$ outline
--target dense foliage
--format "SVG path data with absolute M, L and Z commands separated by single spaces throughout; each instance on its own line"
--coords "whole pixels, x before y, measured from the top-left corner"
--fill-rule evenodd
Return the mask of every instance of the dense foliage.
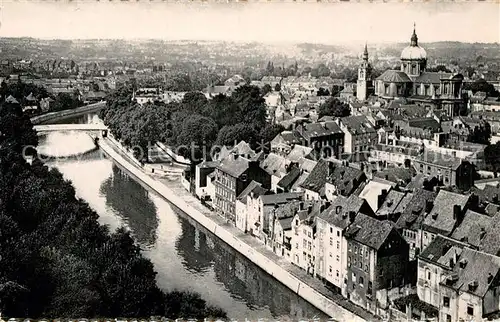
M 269 143 L 271 135 L 275 135 L 282 129 L 269 125 L 266 120 L 267 111 L 263 94 L 256 86 L 241 86 L 230 96 L 219 94 L 209 100 L 200 92 L 187 92 L 182 101 L 165 104 L 161 102 L 148 103 L 141 106 L 132 101 L 132 88 L 121 88 L 107 97 L 107 107 L 101 111 L 101 117 L 111 130 L 115 137 L 123 142 L 128 147 L 139 146 L 145 150 L 148 145 L 159 141 L 175 148 L 184 147 L 178 152 L 193 160 L 199 160 L 202 155 L 203 148 L 209 152 L 214 144 L 225 145 L 231 145 L 236 141 L 245 140 L 257 148 L 262 140 Z
M 30 166 L 22 157 L 23 146 L 37 144 L 37 137 L 28 117 L 23 115 L 20 106 L 3 102 L 0 107 L 0 218 L 0 312 L 7 316 L 36 318 L 45 317 L 142 317 L 159 316 L 193 318 L 201 319 L 206 316 L 226 318 L 225 313 L 219 309 L 209 306 L 196 294 L 181 292 L 163 293 L 156 284 L 154 267 L 149 260 L 144 258 L 128 232 L 121 228 L 112 234 L 97 222 L 98 216 L 84 201 L 76 199 L 74 188 L 56 169 L 50 170 L 37 159 Z
M 350 114 L 350 108 L 348 104 L 339 101 L 338 99 L 334 98 L 329 98 L 327 101 L 319 106 L 318 118 L 322 118 L 324 116 L 342 117 L 349 116 Z

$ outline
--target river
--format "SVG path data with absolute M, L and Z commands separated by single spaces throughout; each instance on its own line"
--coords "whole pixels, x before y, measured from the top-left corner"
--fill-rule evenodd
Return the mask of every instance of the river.
M 86 201 L 99 215 L 100 223 L 108 225 L 111 231 L 123 226 L 129 229 L 143 250 L 144 255 L 152 261 L 157 272 L 157 281 L 159 286 L 166 291 L 177 289 L 198 292 L 208 303 L 219 306 L 225 310 L 230 318 L 240 320 L 272 319 L 289 320 L 320 318 L 322 321 L 328 317 L 283 285 L 177 209 L 173 207 L 161 197 L 137 183 L 107 157 L 94 148 L 92 140 L 85 133 L 69 132 L 54 132 L 40 136 L 39 149 L 43 150 L 44 154 L 62 156 L 84 153 L 79 157 L 46 161 L 47 165 L 59 169 L 66 179 L 72 180 L 78 197 Z M 92 113 L 63 120 L 56 123 L 88 123 L 98 121 L 97 115 Z

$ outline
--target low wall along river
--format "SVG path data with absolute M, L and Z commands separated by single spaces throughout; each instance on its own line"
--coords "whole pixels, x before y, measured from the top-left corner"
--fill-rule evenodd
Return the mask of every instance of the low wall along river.
M 335 319 L 339 321 L 366 321 L 354 313 L 349 311 L 317 291 L 294 276 L 246 243 L 236 237 L 227 229 L 188 204 L 170 189 L 162 183 L 150 177 L 141 170 L 131 164 L 111 147 L 110 142 L 106 139 L 101 138 L 98 143 L 101 149 L 110 157 L 138 180 L 172 203 L 208 230 L 242 254 L 286 286 L 319 309 Z

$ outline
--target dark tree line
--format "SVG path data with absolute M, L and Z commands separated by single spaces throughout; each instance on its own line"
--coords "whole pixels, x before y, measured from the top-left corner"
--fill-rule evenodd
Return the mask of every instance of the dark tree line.
M 216 317 L 226 318 L 225 313 L 219 309 L 208 305 L 199 295 L 185 292 L 164 293 L 158 287 L 155 280 L 156 273 L 151 262 L 143 256 L 129 233 L 122 228 L 111 234 L 106 226 L 98 224 L 98 215 L 82 200 L 76 199 L 74 187 L 57 170 L 48 168 L 36 158 L 30 166 L 21 155 L 24 146 L 37 144 L 37 136 L 28 117 L 23 114 L 19 105 L 2 102 L 0 108 L 0 309 L 4 316 L 37 318 L 46 317 L 62 318 L 77 317 L 144 317 L 157 316 L 193 318 Z
M 101 111 L 101 117 L 108 126 L 117 139 L 122 140 L 124 144 L 130 147 L 136 145 L 147 147 L 148 143 L 153 144 L 158 141 L 173 147 L 191 147 L 193 144 L 200 148 L 194 149 L 195 155 L 191 154 L 191 148 L 180 151 L 185 156 L 191 159 L 198 159 L 202 157 L 202 146 L 208 153 L 214 144 L 221 145 L 231 145 L 243 139 L 257 148 L 260 141 L 269 142 L 276 135 L 283 130 L 280 126 L 272 125 L 267 122 L 267 110 L 262 91 L 258 87 L 245 85 L 237 88 L 231 96 L 220 94 L 209 100 L 200 92 L 187 92 L 182 101 L 165 104 L 161 102 L 148 103 L 141 106 L 132 102 L 132 91 L 127 88 L 121 88 L 107 97 L 107 107 Z

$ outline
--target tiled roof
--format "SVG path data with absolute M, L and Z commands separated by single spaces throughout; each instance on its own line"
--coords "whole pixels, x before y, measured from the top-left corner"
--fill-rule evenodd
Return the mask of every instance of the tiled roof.
M 270 153 L 261 163 L 261 168 L 265 170 L 268 174 L 276 176 L 281 177 L 281 174 L 286 173 L 286 168 L 287 160 L 283 157 L 274 153 Z
M 407 124 L 411 127 L 416 127 L 424 129 L 428 129 L 434 132 L 435 132 L 439 131 L 441 127 L 439 123 L 433 118 L 420 118 L 416 119 L 410 119 Z
M 292 167 L 290 171 L 279 181 L 277 185 L 285 189 L 289 190 L 291 189 L 294 182 L 299 178 L 301 174 L 301 170 L 297 167 Z
M 406 194 L 395 190 L 391 190 L 386 197 L 383 203 L 380 208 L 376 211 L 376 216 L 387 216 L 390 214 L 396 213 L 396 210 L 400 203 L 403 201 Z M 405 202 L 409 202 L 409 199 L 406 199 Z
M 480 240 L 479 250 L 484 251 L 484 252 L 498 256 L 500 255 L 500 233 L 499 235 L 500 227 L 500 215 L 498 212 L 492 219 L 490 226 L 487 230 L 485 235 L 481 241 Z
M 239 198 L 237 199 L 246 204 L 247 199 L 246 197 L 252 193 L 253 193 L 255 198 L 266 193 L 268 190 L 262 187 L 261 184 L 253 180 L 252 180 L 248 186 L 244 189 L 238 197 Z
M 300 192 L 290 192 L 288 193 L 280 193 L 276 194 L 262 195 L 259 197 L 262 201 L 264 205 L 277 204 L 287 203 L 293 200 L 297 200 L 302 199 L 304 193 Z
M 312 148 L 300 145 L 295 145 L 286 158 L 290 161 L 293 162 L 298 162 L 300 158 L 306 157 L 310 154 L 313 149 Z
M 390 83 L 410 83 L 412 82 L 410 78 L 409 78 L 407 74 L 401 71 L 393 70 L 388 70 L 383 73 L 383 74 L 379 76 L 376 80 L 379 80 Z
M 378 198 L 382 193 L 384 189 L 387 193 L 392 189 L 392 185 L 388 183 L 382 182 L 375 180 L 371 180 L 360 193 L 358 197 L 365 199 L 372 208 L 375 213 L 378 208 Z
M 440 190 L 436 198 L 431 212 L 425 217 L 423 224 L 425 230 L 426 230 L 443 234 L 448 234 L 452 232 L 459 218 L 454 218 L 454 208 L 457 204 L 460 208 L 462 212 L 470 199 L 470 195 L 465 195 L 447 191 L 445 190 Z
M 332 122 L 310 123 L 305 123 L 298 127 L 297 130 L 304 138 L 308 139 L 316 137 L 320 137 L 335 134 L 339 134 L 343 133 L 340 128 L 335 122 L 331 121 Z
M 19 104 L 19 102 L 11 95 L 10 95 L 6 98 L 5 102 L 8 103 L 15 104 Z
M 338 191 L 344 191 L 343 194 L 349 196 L 366 177 L 363 171 L 350 167 L 337 164 L 333 163 L 329 163 L 329 174 L 326 182 L 330 183 L 335 186 Z
M 337 196 L 330 206 L 321 213 L 318 217 L 319 218 L 336 227 L 343 229 L 347 227 L 350 223 L 349 213 L 352 212 L 356 215 L 360 212 L 362 206 L 365 201 L 362 199 L 354 195 L 347 197 L 341 196 Z
M 283 230 L 289 230 L 293 227 L 292 226 L 293 217 L 288 217 L 284 218 L 281 218 L 278 220 Z
M 352 134 L 372 133 L 376 132 L 373 126 L 369 121 L 366 116 L 346 116 L 348 117 L 344 117 L 340 118 L 340 122 L 346 126 L 349 132 L 354 133 Z
M 405 184 L 409 183 L 416 173 L 415 169 L 412 167 L 408 168 L 400 167 L 396 167 L 394 168 L 389 168 L 379 171 L 378 171 L 373 174 L 376 177 L 383 178 L 392 182 L 397 183 L 404 182 Z
M 447 266 L 449 266 L 449 262 L 443 262 L 442 257 L 447 255 L 450 251 L 459 253 L 459 249 L 466 248 L 467 244 L 461 242 L 441 235 L 437 235 L 427 247 L 423 251 L 418 257 L 426 261 Z
M 459 278 L 450 284 L 446 283 L 447 287 L 451 287 L 461 293 L 466 292 L 477 296 L 483 298 L 490 287 L 495 287 L 499 285 L 499 282 L 497 276 L 500 270 L 500 258 L 492 255 L 481 252 L 468 248 L 464 248 L 460 256 L 459 264 L 455 265 L 453 271 Z M 461 263 L 465 263 L 465 267 L 462 266 Z M 471 288 L 471 284 L 476 285 Z
M 422 72 L 420 76 L 419 76 L 413 81 L 416 83 L 436 84 L 440 84 L 440 80 L 443 78 L 449 78 L 453 75 L 448 73 L 428 72 Z
M 237 178 L 239 177 L 248 169 L 249 165 L 249 161 L 246 159 L 242 157 L 238 157 L 235 159 L 232 157 L 228 157 L 221 161 L 221 163 L 216 167 L 225 173 Z
M 300 158 L 298 161 L 299 167 L 305 171 L 310 172 L 308 173 L 312 172 L 312 171 L 317 164 L 317 161 L 312 160 L 305 158 Z
M 411 199 L 404 208 L 398 207 L 397 211 L 401 211 L 401 217 L 397 220 L 396 225 L 399 228 L 404 228 L 414 230 L 418 229 L 425 217 L 425 210 L 427 202 L 428 201 L 432 203 L 436 197 L 437 194 L 434 192 L 422 189 L 418 189 L 413 192 Z
M 476 247 L 478 247 L 482 238 L 485 236 L 487 228 L 488 230 L 492 222 L 492 217 L 469 210 L 468 209 L 462 222 L 456 229 L 453 233 L 451 237 L 455 239 L 460 240 Z
M 392 224 L 388 221 L 381 221 L 363 214 L 359 213 L 356 217 L 352 225 L 347 228 L 346 235 L 346 239 L 352 239 L 358 242 L 367 246 L 378 250 L 383 244 L 386 240 L 389 235 L 394 228 Z
M 257 160 L 260 155 L 260 153 L 256 153 L 255 151 L 251 149 L 250 145 L 244 141 L 240 141 L 237 145 L 231 148 L 227 148 L 226 146 L 223 146 L 219 154 L 219 158 L 220 160 L 224 160 L 224 159 L 232 154 L 238 154 L 238 155 L 246 158 L 252 160 Z
M 302 188 L 313 191 L 319 193 L 324 186 L 327 180 L 328 174 L 328 162 L 324 160 L 319 160 L 316 165 L 307 178 L 301 185 Z

